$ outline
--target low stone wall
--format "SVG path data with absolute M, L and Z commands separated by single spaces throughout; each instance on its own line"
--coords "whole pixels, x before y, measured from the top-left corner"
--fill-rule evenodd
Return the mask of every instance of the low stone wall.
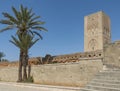
M 8 67 L 0 67 L 0 81 L 14 82 L 16 82 L 18 77 L 18 67 L 10 67 L 6 66 Z
M 101 70 L 102 70 L 103 66 L 102 61 L 101 63 L 101 59 L 97 59 L 95 60 L 87 60 L 81 61 L 77 63 L 73 63 L 59 64 L 48 64 L 44 65 L 32 66 L 31 75 L 33 76 L 35 84 L 36 83 L 44 84 L 55 85 L 72 86 L 83 86 L 94 77 L 95 74 Z M 0 68 L 0 80 L 3 81 L 17 81 L 18 72 L 18 68 L 16 67 L 4 67 Z

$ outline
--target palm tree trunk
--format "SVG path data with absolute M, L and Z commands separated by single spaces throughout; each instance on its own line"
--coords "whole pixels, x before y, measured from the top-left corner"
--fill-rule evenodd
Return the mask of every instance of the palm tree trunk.
M 31 70 L 31 64 L 29 62 L 28 67 L 28 78 L 30 78 Z
M 18 77 L 18 81 L 16 82 L 22 82 L 22 62 L 23 52 L 20 50 L 19 62 L 19 66 Z
M 23 76 L 23 80 L 26 81 L 27 79 L 27 77 L 26 66 L 24 66 L 24 70 L 22 71 L 24 71 Z
M 26 81 L 27 79 L 27 70 L 26 69 L 28 64 L 28 60 L 27 53 L 24 53 L 23 60 L 23 69 L 24 67 L 23 74 L 23 80 Z

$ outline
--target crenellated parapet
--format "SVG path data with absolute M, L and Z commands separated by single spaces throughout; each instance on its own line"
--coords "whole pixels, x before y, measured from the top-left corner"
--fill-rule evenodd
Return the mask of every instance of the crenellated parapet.
M 99 50 L 97 51 L 85 52 L 81 53 L 83 52 L 79 53 L 76 53 L 64 55 L 53 56 L 53 58 L 52 62 L 55 63 L 62 63 L 71 62 L 75 62 L 79 61 L 83 59 L 88 59 L 101 58 L 103 57 L 103 51 L 101 50 Z

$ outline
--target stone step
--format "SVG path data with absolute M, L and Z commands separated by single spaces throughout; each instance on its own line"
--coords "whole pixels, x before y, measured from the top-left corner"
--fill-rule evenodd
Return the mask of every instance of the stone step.
M 115 73 L 116 72 L 120 73 L 120 70 L 103 70 L 99 72 L 111 72 Z
M 103 69 L 108 70 L 120 70 L 120 67 L 109 64 L 105 64 L 103 67 Z
M 89 89 L 93 89 L 93 91 L 95 90 L 102 91 L 120 91 L 120 89 L 118 88 L 107 87 L 99 86 L 95 86 L 91 85 L 90 87 L 90 85 L 85 87 L 85 88 Z
M 119 76 L 120 74 L 120 73 L 100 73 L 95 75 L 96 76 L 101 76 L 99 75 L 109 76 L 107 75 L 112 76 Z
M 78 91 L 100 91 L 98 90 L 89 89 L 85 88 L 82 88 Z
M 95 79 L 108 80 L 114 80 L 112 81 L 116 80 L 120 81 L 120 77 L 111 77 L 102 76 L 98 77 L 95 77 Z
M 80 91 L 120 91 L 120 69 L 112 68 L 106 68 L 108 67 L 104 68 L 104 70 L 99 72 L 99 73 L 95 75 L 94 79 L 87 84 L 86 87 L 81 89 Z
M 100 78 L 98 79 L 102 78 L 100 79 L 109 78 L 116 78 L 120 79 L 120 75 L 116 76 L 108 75 L 98 75 L 93 78 Z
M 106 83 L 111 84 L 120 84 L 120 81 L 116 80 L 111 80 L 99 79 L 94 79 L 90 82 L 95 82 L 104 83 L 108 84 Z
M 97 75 L 120 75 L 120 72 L 104 72 L 96 74 Z
M 120 74 L 120 72 L 114 72 L 110 71 L 112 72 L 100 72 L 97 74 Z
M 115 70 L 102 70 L 99 72 L 120 72 L 120 68 L 119 70 L 117 69 Z
M 106 80 L 120 80 L 120 76 L 97 76 L 93 79 L 97 79 Z
M 114 84 L 110 83 L 112 84 L 108 83 L 104 83 L 94 82 L 90 82 L 87 86 L 91 85 L 94 86 L 98 86 L 109 87 L 116 88 L 120 88 L 120 84 Z

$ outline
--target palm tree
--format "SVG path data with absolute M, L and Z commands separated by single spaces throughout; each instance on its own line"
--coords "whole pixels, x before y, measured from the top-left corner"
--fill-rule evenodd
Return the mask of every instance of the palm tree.
M 37 35 L 41 38 L 42 38 L 40 34 L 40 32 L 41 30 L 48 31 L 44 28 L 40 26 L 44 24 L 44 22 L 43 22 L 39 20 L 37 20 L 41 17 L 39 16 L 35 16 L 35 13 L 32 13 L 32 9 L 28 9 L 27 7 L 23 7 L 21 4 L 19 12 L 18 10 L 16 10 L 13 6 L 12 8 L 14 15 L 15 16 L 13 16 L 8 13 L 4 12 L 2 13 L 3 15 L 6 19 L 4 20 L 0 20 L 0 23 L 3 24 L 7 25 L 6 27 L 0 30 L 0 32 L 3 32 L 9 30 L 15 29 L 17 30 L 16 33 L 17 35 L 21 35 L 22 36 L 28 34 L 32 34 L 33 36 L 33 34 Z M 22 80 L 22 61 L 23 53 L 25 53 L 21 50 L 23 49 L 20 50 L 19 63 L 19 68 L 18 77 L 18 81 L 21 82 Z
M 23 52 L 22 59 L 22 63 L 24 68 L 23 71 L 24 71 L 23 74 L 24 72 L 23 76 L 23 80 L 26 81 L 27 79 L 27 75 L 26 68 L 28 64 L 28 53 L 29 49 L 40 39 L 34 39 L 34 38 L 33 34 L 32 36 L 29 34 L 22 36 L 18 36 L 18 38 L 17 38 L 13 36 L 12 35 L 12 40 L 9 41 L 12 43 L 17 47 Z
M 2 61 L 2 57 L 4 57 L 6 55 L 2 52 L 0 52 L 0 63 Z
M 40 26 L 40 25 L 44 25 L 42 24 L 46 23 L 39 20 L 36 20 L 40 18 L 40 16 L 35 16 L 35 13 L 32 13 L 32 9 L 29 9 L 25 7 L 25 9 L 21 4 L 20 9 L 20 11 L 17 11 L 13 6 L 12 8 L 14 15 L 15 16 L 13 16 L 8 13 L 4 13 L 4 12 L 2 13 L 3 15 L 6 19 L 7 20 L 0 20 L 1 25 L 2 24 L 4 24 L 8 25 L 8 26 L 0 30 L 0 32 L 3 32 L 7 30 L 12 30 L 10 29 L 16 28 L 17 30 L 17 34 L 21 34 L 22 35 L 24 33 L 28 33 L 28 32 L 32 34 L 35 34 L 42 38 L 39 32 L 40 31 L 41 31 L 42 30 L 47 31 L 46 29 Z M 40 30 L 38 31 L 35 30 Z

